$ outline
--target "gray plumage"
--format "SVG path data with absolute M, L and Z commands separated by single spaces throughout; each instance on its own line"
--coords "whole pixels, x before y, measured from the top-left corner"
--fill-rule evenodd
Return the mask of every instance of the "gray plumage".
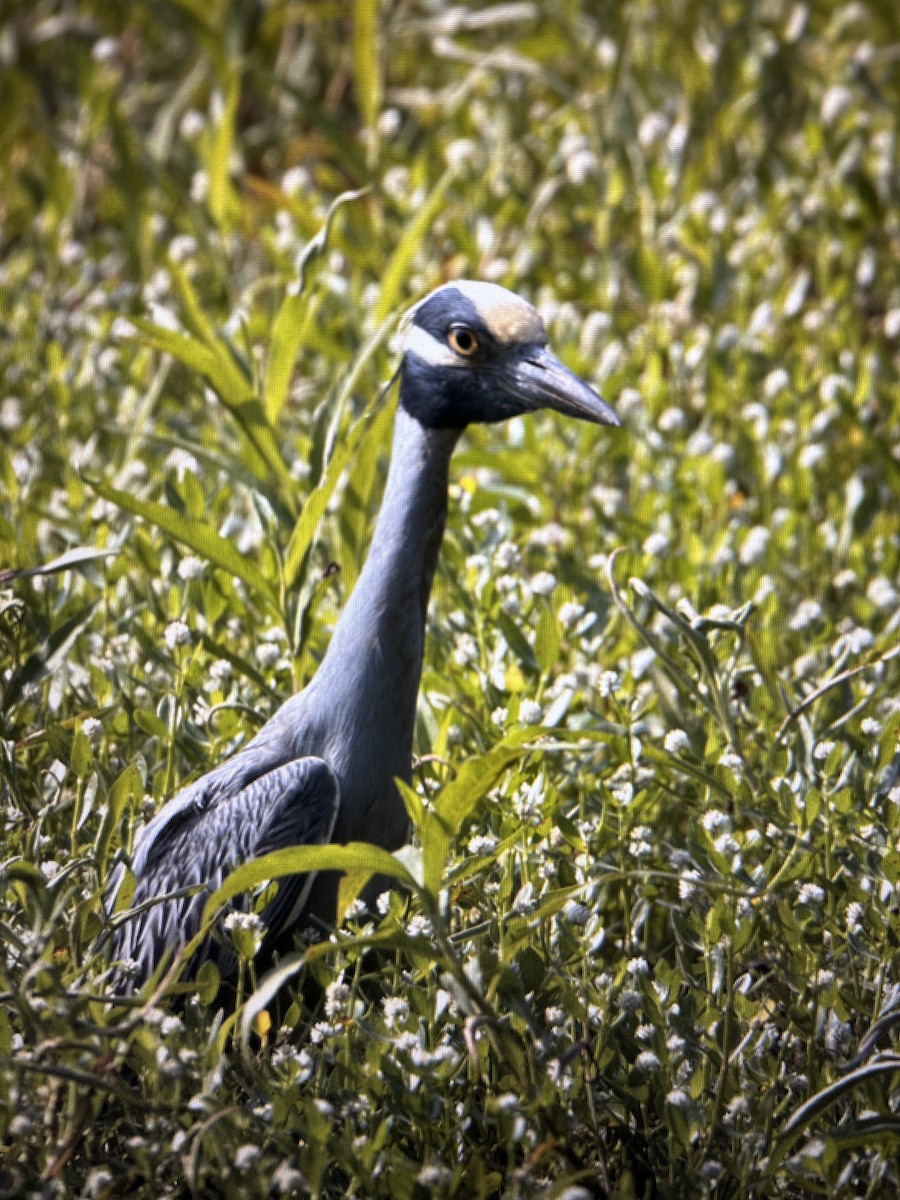
M 116 926 L 112 958 L 131 967 L 121 986 L 133 987 L 148 979 L 164 956 L 196 935 L 205 901 L 234 866 L 281 847 L 362 840 L 394 851 L 407 838 L 407 816 L 394 780 L 410 781 L 415 714 L 423 659 L 427 608 L 446 518 L 449 461 L 462 429 L 472 421 L 492 422 L 546 406 L 598 424 L 618 424 L 617 418 L 596 393 L 549 353 L 540 317 L 528 303 L 496 285 L 462 281 L 439 288 L 412 311 L 400 376 L 400 391 L 388 478 L 368 557 L 316 674 L 303 691 L 286 702 L 244 749 L 168 801 L 140 835 L 131 864 L 137 882 L 132 907 L 145 906 L 138 915 Z M 301 920 L 333 921 L 337 880 L 332 872 L 285 878 L 261 915 L 267 930 L 264 949 Z M 236 967 L 227 939 L 219 934 L 207 940 L 187 966 L 188 976 L 211 957 L 228 980 Z M 111 881 L 106 904 L 112 908 L 125 871 L 120 867 Z M 195 886 L 192 895 L 144 903 Z M 234 904 L 247 910 L 251 901 L 246 896 Z

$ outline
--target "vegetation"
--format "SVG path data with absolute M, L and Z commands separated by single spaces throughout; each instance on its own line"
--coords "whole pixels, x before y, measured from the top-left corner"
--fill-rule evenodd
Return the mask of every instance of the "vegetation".
M 898 451 L 900 17 L 893 2 L 637 0 L 611 5 L 350 0 L 13 0 L 0 14 L 0 809 L 0 1196 L 647 1197 L 896 1196 L 900 1134 L 900 758 Z M 536 300 L 560 355 L 604 391 L 626 428 L 607 432 L 542 416 L 469 432 L 456 458 L 450 522 L 434 598 L 419 719 L 412 847 L 389 865 L 405 882 L 370 916 L 351 900 L 370 860 L 350 850 L 343 923 L 325 942 L 303 935 L 285 973 L 289 998 L 273 1022 L 252 966 L 252 930 L 234 930 L 245 964 L 241 1006 L 231 1019 L 207 1004 L 214 980 L 179 1002 L 171 978 L 129 1002 L 108 994 L 101 889 L 143 822 L 183 783 L 233 751 L 314 669 L 365 555 L 389 442 L 398 314 L 429 288 L 454 275 L 495 279 Z

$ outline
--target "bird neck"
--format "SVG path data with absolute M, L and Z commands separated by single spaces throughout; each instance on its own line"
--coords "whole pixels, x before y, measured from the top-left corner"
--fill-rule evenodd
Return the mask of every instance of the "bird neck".
M 342 694 L 354 696 L 354 710 L 378 714 L 384 746 L 401 745 L 407 758 L 411 755 L 415 709 L 422 668 L 427 608 L 446 520 L 449 461 L 461 430 L 425 428 L 401 403 L 396 414 L 389 474 L 367 558 L 351 596 L 340 617 L 317 676 L 317 682 L 337 686 Z M 384 725 L 397 724 L 396 730 L 387 730 Z

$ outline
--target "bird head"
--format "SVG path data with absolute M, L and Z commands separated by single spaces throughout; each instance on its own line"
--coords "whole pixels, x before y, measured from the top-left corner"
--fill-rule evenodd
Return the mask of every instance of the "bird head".
M 537 309 L 512 292 L 493 283 L 462 280 L 440 286 L 408 312 L 405 353 L 401 368 L 401 403 L 423 426 L 434 428 L 462 428 L 473 422 L 489 423 L 545 408 L 594 423 L 617 426 L 621 422 L 596 391 L 565 367 L 549 349 L 543 323 Z

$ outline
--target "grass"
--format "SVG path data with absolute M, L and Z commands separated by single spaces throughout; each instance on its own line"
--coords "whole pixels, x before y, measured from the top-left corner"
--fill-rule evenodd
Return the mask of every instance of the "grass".
M 898 1189 L 898 881 L 900 877 L 898 411 L 897 17 L 890 4 L 481 5 L 177 2 L 166 6 L 37 0 L 0 17 L 0 800 L 4 829 L 0 884 L 0 1195 L 21 1196 L 697 1197 L 891 1197 Z M 392 407 L 380 394 L 396 363 L 396 317 L 426 289 L 454 274 L 492 278 L 535 299 L 566 362 L 599 385 L 626 423 L 618 434 L 542 417 L 469 432 L 455 459 L 450 522 L 432 607 L 418 728 L 412 847 L 389 866 L 408 886 L 385 896 L 377 922 L 351 903 L 340 927 L 285 968 L 297 1001 L 273 1027 L 248 955 L 241 1009 L 224 1023 L 201 994 L 179 1009 L 165 984 L 128 1003 L 106 994 L 101 887 L 150 812 L 241 743 L 312 673 L 362 563 L 384 473 Z M 349 898 L 366 859 L 345 851 Z

